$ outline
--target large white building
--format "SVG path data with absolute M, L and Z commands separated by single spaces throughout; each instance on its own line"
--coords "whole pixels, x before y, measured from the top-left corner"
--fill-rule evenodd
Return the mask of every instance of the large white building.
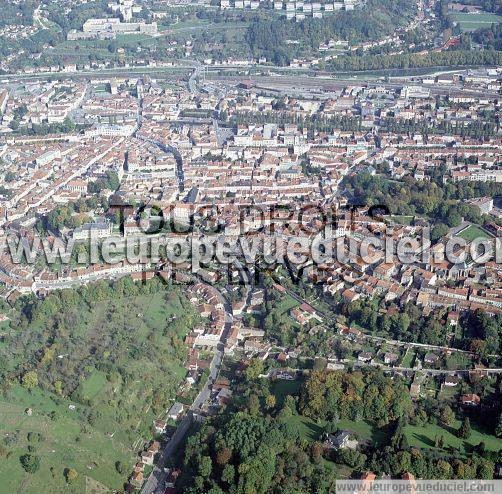
M 112 136 L 127 137 L 132 135 L 135 130 L 135 126 L 131 125 L 114 125 L 103 124 L 99 125 L 95 125 L 90 129 L 85 131 L 85 135 L 91 137 L 102 136 L 106 136 L 110 137 Z
M 85 240 L 91 238 L 95 239 L 100 238 L 106 238 L 112 234 L 112 224 L 108 221 L 102 221 L 98 222 L 90 223 L 85 224 L 80 227 L 74 229 L 73 234 L 73 238 L 76 240 Z
M 132 0 L 119 0 L 116 2 L 112 2 L 108 4 L 110 10 L 115 13 L 119 13 L 123 21 L 127 23 L 132 21 L 133 13 L 133 8 L 136 12 L 141 10 L 141 6 L 133 7 L 134 1 Z
M 126 22 L 122 22 L 120 18 L 92 18 L 85 21 L 83 25 L 82 31 L 71 30 L 68 34 L 68 40 L 87 39 L 113 39 L 117 35 L 138 34 L 142 34 L 150 36 L 155 36 L 158 32 L 157 22 L 148 23 L 142 22 L 130 22 L 132 15 L 121 13 L 123 19 L 130 19 Z M 127 8 L 124 12 L 130 12 Z

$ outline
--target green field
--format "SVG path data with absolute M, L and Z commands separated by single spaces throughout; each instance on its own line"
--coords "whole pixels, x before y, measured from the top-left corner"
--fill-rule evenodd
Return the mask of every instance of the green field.
M 162 25 L 162 27 L 166 29 L 166 31 L 172 30 L 197 29 L 203 29 L 206 27 L 211 26 L 211 22 L 206 20 L 192 19 L 188 19 L 190 20 L 175 22 L 177 23 L 171 23 L 168 25 Z
M 492 435 L 484 433 L 471 423 L 472 427 L 472 434 L 468 440 L 463 440 L 455 435 L 456 430 L 460 427 L 460 421 L 456 421 L 450 427 L 444 428 L 438 425 L 427 424 L 424 428 L 410 425 L 406 426 L 404 431 L 409 445 L 424 448 L 433 448 L 435 443 L 435 438 L 442 435 L 444 439 L 444 443 L 445 447 L 451 446 L 462 454 L 466 453 L 470 446 L 476 446 L 481 442 L 485 442 L 486 448 L 494 451 L 502 449 L 502 440 Z
M 338 428 L 342 430 L 347 430 L 351 432 L 361 441 L 366 441 L 374 443 L 381 443 L 386 437 L 386 433 L 383 431 L 362 420 L 356 421 L 342 419 L 337 424 Z M 300 436 L 310 441 L 316 441 L 321 439 L 327 424 L 325 420 L 314 421 L 313 419 L 298 414 L 294 414 L 287 419 L 289 423 L 297 427 L 299 432 Z M 270 392 L 275 395 L 277 402 L 277 406 L 281 408 L 287 395 L 298 396 L 301 385 L 301 381 L 283 380 L 277 380 L 271 384 Z
M 486 239 L 490 237 L 490 235 L 484 230 L 474 225 L 470 225 L 464 230 L 459 233 L 458 236 L 470 242 L 477 238 L 482 238 Z
M 187 352 L 181 339 L 199 319 L 180 290 L 151 284 L 150 289 L 136 286 L 137 294 L 132 296 L 117 295 L 88 304 L 77 304 L 57 316 L 60 326 L 53 330 L 56 344 L 44 343 L 45 329 L 53 327 L 54 322 L 43 318 L 35 319 L 28 329 L 32 336 L 24 342 L 16 324 L 11 328 L 0 347 L 0 360 L 9 354 L 8 362 L 10 369 L 25 368 L 36 369 L 40 385 L 30 392 L 16 383 L 0 397 L 0 433 L 3 439 L 0 443 L 0 476 L 3 480 L 0 493 L 86 492 L 85 485 L 114 490 L 121 489 L 143 444 L 152 439 L 152 422 L 172 404 L 186 373 L 182 363 Z M 40 469 L 34 474 L 25 473 L 20 463 L 20 457 L 30 451 L 41 459 Z M 80 476 L 74 485 L 67 487 L 63 474 L 64 468 L 75 468 Z M 119 474 L 114 466 L 118 460 L 127 466 L 127 474 Z M 28 432 L 41 433 L 41 441 L 28 441 Z M 62 381 L 62 392 L 57 392 L 55 381 Z M 44 358 L 38 361 L 40 348 L 45 349 Z M 34 411 L 30 417 L 24 412 L 28 407 Z M 54 348 L 55 352 L 47 352 L 47 348 Z M 69 404 L 77 407 L 70 411 Z
M 402 359 L 400 366 L 410 368 L 412 368 L 414 364 L 416 354 L 415 350 L 409 347 L 408 347 L 406 351 L 405 355 Z
M 94 371 L 85 379 L 84 379 L 80 385 L 82 397 L 86 400 L 94 400 L 97 396 L 99 392 L 103 389 L 106 384 L 106 374 L 102 372 L 98 371 Z
M 472 31 L 478 29 L 485 28 L 489 28 L 493 24 L 499 24 L 502 20 L 502 16 L 492 13 L 481 13 L 477 14 L 461 13 L 455 13 L 450 15 L 451 20 L 458 23 L 462 31 Z
M 443 385 L 437 397 L 441 400 L 453 400 L 459 393 L 459 391 L 458 386 L 454 387 L 446 386 Z
M 115 470 L 115 461 L 121 461 L 131 466 L 136 454 L 128 444 L 116 436 L 111 437 L 104 432 L 85 423 L 83 416 L 86 409 L 78 405 L 75 411 L 68 410 L 68 405 L 74 403 L 69 399 L 59 398 L 52 394 L 35 389 L 31 393 L 16 385 L 0 402 L 0 430 L 3 440 L 2 446 L 5 450 L 0 463 L 0 493 L 24 492 L 28 493 L 53 492 L 85 493 L 86 477 L 113 489 L 120 489 L 125 479 Z M 28 447 L 34 448 L 33 454 L 40 457 L 40 469 L 34 474 L 26 473 L 20 463 L 19 456 L 28 453 Z M 74 485 L 67 486 L 63 474 L 65 468 L 75 468 L 80 475 Z M 28 433 L 39 433 L 43 437 L 39 440 L 28 441 Z M 25 412 L 30 407 L 34 413 L 29 417 Z M 52 412 L 56 413 L 54 421 L 48 416 Z
M 459 352 L 452 352 L 452 354 L 446 357 L 445 360 L 446 369 L 450 370 L 459 369 L 470 369 L 472 366 L 472 361 L 467 354 Z
M 294 320 L 290 313 L 291 309 L 297 307 L 301 304 L 287 293 L 278 293 L 273 302 L 273 306 L 266 315 L 266 319 L 276 321 L 281 320 L 284 326 L 287 326 L 289 330 L 301 330 L 301 325 Z M 270 334 L 271 336 L 275 328 L 279 324 L 274 324 L 274 328 L 270 328 Z M 287 335 L 293 334 L 291 331 Z M 271 337 L 275 338 L 275 335 Z
M 382 442 L 386 438 L 386 434 L 382 430 L 375 427 L 364 421 L 341 420 L 336 424 L 340 430 L 345 430 L 349 431 L 355 435 L 359 441 L 366 441 L 377 444 Z M 326 421 L 321 421 L 317 422 L 307 417 L 300 415 L 292 415 L 288 420 L 288 422 L 295 425 L 298 429 L 301 437 L 311 441 L 316 441 L 321 439 L 326 425 Z
M 275 310 L 277 310 L 279 314 L 286 314 L 292 309 L 299 306 L 299 302 L 292 297 L 288 294 L 286 294 L 281 300 L 279 304 L 276 306 Z
M 89 55 L 96 54 L 107 59 L 111 59 L 115 57 L 115 54 L 111 53 L 107 48 L 107 42 L 96 40 L 79 40 L 77 41 L 64 41 L 56 45 L 51 51 L 51 55 L 58 56 L 65 56 L 70 57 L 73 59 L 86 59 Z
M 288 380 L 278 380 L 271 384 L 271 390 L 272 394 L 276 396 L 278 406 L 281 407 L 283 406 L 285 398 L 289 395 L 293 396 L 298 395 L 301 385 L 300 381 Z
M 392 215 L 394 216 L 390 216 L 390 219 L 396 223 L 403 225 L 411 225 L 414 219 L 414 216 L 404 215 Z
M 123 48 L 134 54 L 136 49 L 139 45 L 144 49 L 153 46 L 158 42 L 158 38 L 153 37 L 137 33 L 139 34 L 118 35 L 115 40 L 66 40 L 59 43 L 52 49 L 50 50 L 50 54 L 54 56 L 65 56 L 74 59 L 85 59 L 90 55 L 98 55 L 102 59 L 108 59 L 112 60 L 116 59 L 118 55 L 116 51 L 119 48 Z

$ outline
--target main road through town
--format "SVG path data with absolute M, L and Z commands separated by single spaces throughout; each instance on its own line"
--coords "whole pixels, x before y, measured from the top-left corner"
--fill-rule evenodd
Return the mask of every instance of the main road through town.
M 164 492 L 167 475 L 165 468 L 168 463 L 169 458 L 174 454 L 185 438 L 195 417 L 200 413 L 203 406 L 209 399 L 212 385 L 216 379 L 220 370 L 224 354 L 224 347 L 226 339 L 232 327 L 233 317 L 232 308 L 231 304 L 222 293 L 218 291 L 220 301 L 224 307 L 225 313 L 225 326 L 210 365 L 208 378 L 204 386 L 199 393 L 192 404 L 188 412 L 179 423 L 175 432 L 166 445 L 160 456 L 154 469 L 141 490 L 141 494 L 161 494 Z

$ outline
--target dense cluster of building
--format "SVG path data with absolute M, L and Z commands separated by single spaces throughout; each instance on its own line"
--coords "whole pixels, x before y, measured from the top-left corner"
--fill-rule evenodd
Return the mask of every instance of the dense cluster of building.
M 342 10 L 351 11 L 363 2 L 356 0 L 344 0 L 340 2 L 315 2 L 299 0 L 289 0 L 285 2 L 281 0 L 276 0 L 270 4 L 276 12 L 283 13 L 287 19 L 295 19 L 298 21 L 304 20 L 307 15 L 314 18 L 322 18 L 323 14 L 331 13 Z M 220 0 L 220 7 L 222 10 L 229 9 L 247 9 L 256 10 L 267 6 L 271 3 L 260 0 Z
M 444 181 L 501 182 L 500 137 L 495 133 L 481 138 L 461 135 L 458 129 L 482 121 L 499 111 L 497 72 L 473 72 L 400 86 L 383 84 L 338 85 L 326 84 L 281 96 L 280 78 L 273 90 L 265 90 L 248 83 L 223 87 L 223 92 L 163 88 L 150 78 L 115 78 L 104 81 L 27 83 L 17 88 L 3 88 L 0 93 L 4 137 L 0 145 L 3 179 L 0 201 L 1 223 L 4 236 L 13 231 L 33 237 L 33 226 L 41 217 L 62 206 L 93 196 L 92 186 L 113 171 L 121 184 L 117 194 L 127 203 L 153 205 L 172 214 L 175 223 L 189 223 L 200 204 L 217 206 L 224 233 L 231 237 L 257 228 L 253 218 L 242 224 L 239 206 L 312 203 L 325 207 L 341 207 L 348 201 L 339 187 L 345 176 L 363 173 L 374 175 L 385 163 L 390 179 L 428 181 L 436 168 L 444 167 Z M 481 267 L 450 265 L 445 261 L 412 268 L 396 265 L 367 266 L 361 263 L 350 266 L 335 263 L 326 267 L 326 290 L 349 299 L 378 294 L 390 299 L 413 300 L 425 307 L 473 308 L 482 305 L 495 312 L 501 306 L 494 283 L 499 272 L 496 263 Z M 33 265 L 21 268 L 4 253 L 1 272 L 5 295 L 18 291 L 43 291 L 95 280 L 101 276 L 140 275 L 152 265 L 127 263 L 66 269 L 59 273 L 41 272 Z M 74 222 L 50 233 L 82 242 L 92 234 L 100 240 L 118 233 L 118 227 L 103 219 L 105 212 L 99 207 L 85 214 L 73 211 Z M 360 239 L 380 226 L 362 210 L 355 221 L 343 218 L 334 234 Z M 84 127 L 55 135 L 31 136 L 11 132 L 13 120 L 21 129 L 40 124 L 63 121 L 67 119 Z M 426 135 L 391 131 L 383 125 L 391 117 L 396 123 L 423 122 L 432 128 L 442 121 L 456 132 Z M 120 234 L 126 237 L 140 235 L 135 208 L 131 209 Z M 479 197 L 470 201 L 483 213 L 501 217 L 491 198 Z M 394 238 L 421 234 L 421 226 L 395 225 Z M 333 118 L 357 124 L 348 131 L 329 127 Z M 291 223 L 282 231 L 285 237 L 298 233 L 298 225 Z M 447 279 L 462 281 L 462 288 L 445 288 Z M 324 119 L 324 127 L 308 126 L 313 116 Z M 500 229 L 494 222 L 491 231 L 485 230 L 487 237 L 500 236 Z M 115 191 L 104 188 L 98 193 L 107 200 Z M 281 124 L 273 122 L 280 101 Z M 213 118 L 216 114 L 234 123 L 230 126 Z M 443 94 L 437 94 L 441 85 L 450 88 Z

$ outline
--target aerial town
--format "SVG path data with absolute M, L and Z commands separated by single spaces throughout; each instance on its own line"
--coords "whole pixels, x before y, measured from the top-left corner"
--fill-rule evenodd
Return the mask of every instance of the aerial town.
M 443 479 L 502 479 L 502 135 L 500 127 L 502 68 L 499 45 L 477 46 L 500 41 L 500 21 L 466 31 L 464 17 L 501 18 L 492 3 L 410 2 L 401 26 L 356 39 L 341 35 L 330 19 L 339 15 L 356 31 L 360 13 L 384 0 L 329 2 L 228 1 L 192 2 L 119 0 L 112 2 L 67 3 L 68 24 L 40 51 L 9 50 L 10 44 L 62 24 L 49 3 L 35 2 L 30 25 L 19 22 L 0 26 L 4 52 L 0 71 L 0 494 L 4 492 L 225 493 L 333 493 L 340 480 L 365 481 L 363 493 L 376 481 Z M 264 33 L 286 21 L 296 37 L 323 22 L 323 34 L 273 47 Z M 212 23 L 230 27 L 221 39 L 200 31 Z M 429 66 L 391 65 L 397 56 L 411 63 L 428 56 Z M 230 45 L 249 42 L 249 56 L 240 58 Z M 17 19 L 27 15 L 20 1 L 11 3 Z M 439 26 L 441 15 L 457 21 Z

